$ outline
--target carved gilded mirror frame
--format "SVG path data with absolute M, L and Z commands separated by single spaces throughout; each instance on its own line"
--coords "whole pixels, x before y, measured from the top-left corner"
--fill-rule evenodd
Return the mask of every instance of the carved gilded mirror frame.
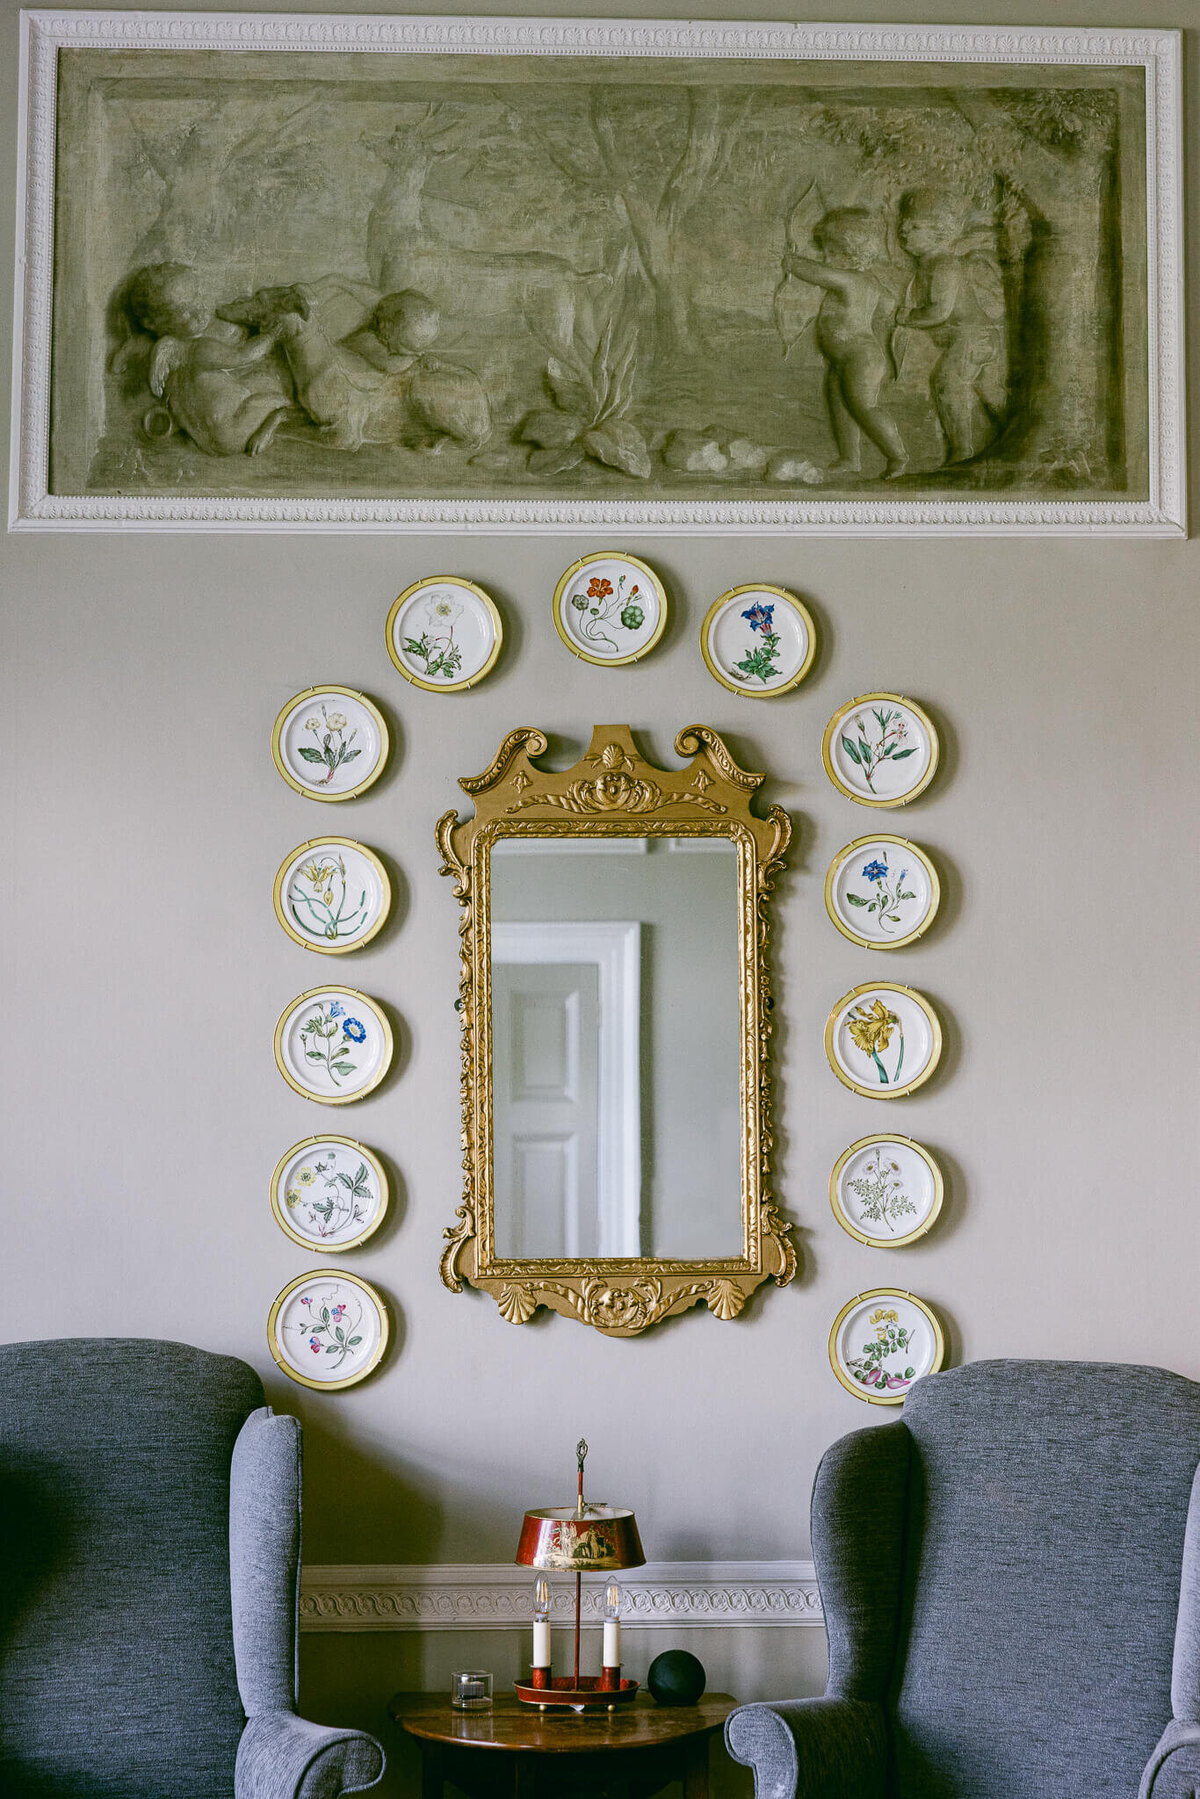
M 766 956 L 770 898 L 791 836 L 790 819 L 777 805 L 762 819 L 751 813 L 751 800 L 765 777 L 740 768 L 715 730 L 698 724 L 678 733 L 675 753 L 692 758 L 682 770 L 664 771 L 643 759 L 627 726 L 596 726 L 588 752 L 566 772 L 548 772 L 535 765 L 548 746 L 544 732 L 528 726 L 510 732 L 486 772 L 458 783 L 474 802 L 475 816 L 463 821 L 452 809 L 436 825 L 437 842 L 460 904 L 463 1152 L 464 1194 L 441 1259 L 442 1281 L 459 1293 L 466 1282 L 491 1294 L 510 1323 L 525 1323 L 541 1305 L 615 1336 L 633 1336 L 670 1314 L 704 1301 L 721 1320 L 738 1316 L 748 1295 L 769 1278 L 785 1286 L 796 1272 L 796 1254 L 769 1188 L 771 1148 L 769 1049 L 772 1001 Z M 608 837 L 725 837 L 736 847 L 739 918 L 743 1255 L 720 1259 L 603 1258 L 583 1260 L 498 1258 L 494 1252 L 492 1146 L 492 1044 L 490 934 L 490 849 L 500 837 Z

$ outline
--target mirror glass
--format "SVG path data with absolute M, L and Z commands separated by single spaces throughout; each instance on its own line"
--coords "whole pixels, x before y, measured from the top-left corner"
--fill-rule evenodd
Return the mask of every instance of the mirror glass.
M 743 1255 L 741 1021 L 737 848 L 725 837 L 571 838 L 502 837 L 491 848 L 492 1118 L 494 1255 L 503 1258 L 723 1258 Z

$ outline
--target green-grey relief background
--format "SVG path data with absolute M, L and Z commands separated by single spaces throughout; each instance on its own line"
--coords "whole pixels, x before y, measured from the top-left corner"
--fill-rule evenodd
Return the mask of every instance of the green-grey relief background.
M 51 492 L 204 496 L 488 497 L 584 499 L 1146 495 L 1147 483 L 1144 111 L 1140 70 L 375 54 L 65 51 L 60 64 Z

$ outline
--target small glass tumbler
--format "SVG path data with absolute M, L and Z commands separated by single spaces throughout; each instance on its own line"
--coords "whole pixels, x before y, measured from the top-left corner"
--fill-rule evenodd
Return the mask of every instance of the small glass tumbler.
M 475 1710 L 491 1708 L 493 1701 L 493 1678 L 491 1672 L 479 1670 L 453 1672 L 451 1678 L 451 1704 L 453 1708 L 463 1710 Z

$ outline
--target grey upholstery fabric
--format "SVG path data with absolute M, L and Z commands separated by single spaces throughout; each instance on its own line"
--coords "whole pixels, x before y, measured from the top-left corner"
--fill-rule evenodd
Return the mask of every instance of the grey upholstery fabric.
M 229 1543 L 232 1616 L 239 1691 L 246 1715 L 294 1710 L 298 1687 L 297 1616 L 300 1568 L 301 1436 L 299 1420 L 262 1409 L 248 1417 L 233 1448 L 230 1488 Z
M 924 1379 L 909 1394 L 902 1422 L 843 1439 L 824 1459 L 814 1491 L 813 1544 L 830 1631 L 830 1691 L 868 1703 L 881 1692 L 889 1742 L 888 1799 L 1132 1799 L 1142 1775 L 1142 1799 L 1200 1799 L 1200 1499 L 1189 1509 L 1200 1452 L 1200 1386 L 1162 1370 L 1101 1364 L 1002 1361 L 977 1364 Z M 776 1707 L 787 1736 L 758 1722 L 747 1732 L 734 1712 L 726 1728 L 732 1754 L 746 1747 L 760 1799 L 841 1797 L 840 1770 L 823 1781 L 820 1732 L 795 1705 Z M 806 1786 L 799 1746 L 790 1785 L 788 1737 L 809 1744 L 813 1769 Z M 1171 1725 L 1172 1692 L 1186 1717 Z M 890 1679 L 885 1676 L 890 1631 L 895 1645 Z
M 249 1799 L 324 1799 L 375 1784 L 383 1772 L 383 1750 L 364 1733 L 316 1727 L 293 1716 L 299 1547 L 299 1425 L 264 1408 L 259 1378 L 243 1363 L 182 1345 L 144 1340 L 95 1339 L 0 1345 L 0 1799 L 236 1799 Z
M 819 1793 L 822 1799 L 884 1799 L 886 1775 L 886 1731 L 882 1707 L 874 1703 L 828 1697 L 741 1706 L 726 1721 L 726 1744 L 735 1759 L 755 1768 L 755 1799 L 793 1799 L 793 1795 Z
M 212 1799 L 228 1794 L 243 1718 L 235 1672 L 229 1584 L 229 1467 L 235 1439 L 248 1413 L 263 1402 L 261 1383 L 244 1363 L 172 1343 L 107 1339 L 0 1345 L 0 1769 L 4 1799 Z
M 363 1733 L 318 1727 L 286 1711 L 259 1714 L 248 1721 L 237 1755 L 235 1799 L 335 1799 L 344 1792 L 356 1792 L 371 1787 L 383 1776 L 384 1758 L 379 1745 Z
M 1163 1734 L 1145 1769 L 1139 1789 L 1139 1799 L 1200 1799 L 1200 1725 L 1173 1719 Z

